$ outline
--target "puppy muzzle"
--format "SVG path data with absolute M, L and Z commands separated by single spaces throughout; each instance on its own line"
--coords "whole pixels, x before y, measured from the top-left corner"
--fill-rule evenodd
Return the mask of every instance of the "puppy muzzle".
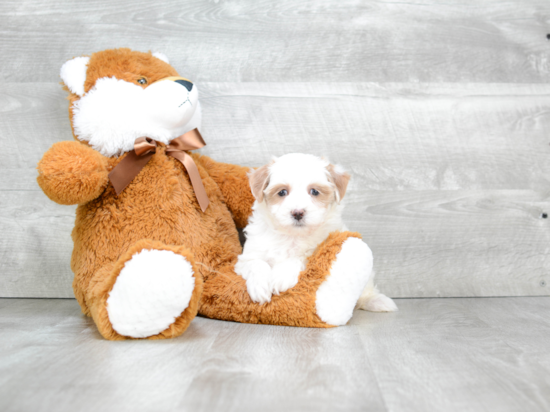
M 295 210 L 291 211 L 291 215 L 294 220 L 298 222 L 301 222 L 305 215 L 305 210 L 301 209 L 299 210 Z

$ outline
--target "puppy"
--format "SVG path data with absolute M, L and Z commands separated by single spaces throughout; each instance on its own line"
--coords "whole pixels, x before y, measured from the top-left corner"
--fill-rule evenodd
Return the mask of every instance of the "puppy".
M 252 192 L 256 200 L 253 206 L 253 213 L 245 230 L 247 241 L 235 267 L 236 272 L 246 280 L 248 293 L 253 301 L 260 303 L 269 302 L 273 294 L 279 294 L 297 285 L 300 272 L 304 270 L 307 259 L 321 242 L 325 240 L 332 231 L 348 231 L 342 220 L 343 200 L 351 176 L 340 167 L 331 164 L 326 160 L 309 154 L 287 154 L 274 160 L 266 165 L 250 172 L 249 176 Z M 356 306 L 371 311 L 394 311 L 398 309 L 392 299 L 378 292 L 373 282 L 373 273 Z

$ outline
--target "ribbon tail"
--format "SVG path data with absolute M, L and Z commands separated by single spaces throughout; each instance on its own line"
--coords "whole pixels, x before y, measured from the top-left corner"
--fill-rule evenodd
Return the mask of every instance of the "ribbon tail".
M 209 205 L 209 200 L 199 172 L 197 167 L 191 156 L 185 152 L 181 151 L 173 151 L 168 154 L 180 161 L 186 169 L 192 184 L 197 200 L 202 211 L 205 212 Z
M 109 173 L 108 177 L 114 188 L 117 196 L 130 184 L 152 157 L 154 153 L 151 153 L 146 155 L 138 156 L 133 149 L 132 151 L 128 152 L 127 156 L 118 163 L 113 170 Z

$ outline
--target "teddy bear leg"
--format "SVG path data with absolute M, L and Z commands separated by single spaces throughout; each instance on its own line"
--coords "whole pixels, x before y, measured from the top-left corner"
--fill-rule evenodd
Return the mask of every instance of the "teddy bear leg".
M 331 327 L 345 324 L 351 317 L 356 304 L 371 275 L 372 269 L 372 253 L 357 233 L 345 232 L 334 232 L 320 245 L 308 260 L 306 268 L 300 275 L 298 282 L 294 287 L 278 295 L 273 295 L 270 302 L 262 304 L 254 303 L 247 294 L 246 282 L 242 277 L 234 273 L 233 267 L 222 268 L 205 282 L 199 314 L 207 317 L 240 322 L 309 327 Z
M 168 246 L 160 242 L 142 239 L 135 244 L 113 264 L 98 270 L 90 283 L 87 300 L 93 318 L 101 334 L 108 340 L 120 340 L 130 338 L 142 338 L 159 339 L 176 337 L 182 334 L 196 315 L 202 290 L 202 277 L 195 271 L 193 255 L 185 247 Z
M 328 324 L 336 326 L 345 325 L 351 318 L 355 307 L 362 293 L 372 276 L 373 260 L 372 252 L 366 243 L 356 237 L 350 237 L 341 244 L 341 249 L 333 261 L 328 275 L 316 292 L 316 312 L 320 319 Z

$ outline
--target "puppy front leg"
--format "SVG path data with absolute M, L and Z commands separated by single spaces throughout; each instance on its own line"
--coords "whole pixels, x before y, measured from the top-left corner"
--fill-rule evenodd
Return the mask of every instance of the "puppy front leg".
M 295 286 L 298 282 L 300 273 L 305 269 L 305 265 L 303 261 L 297 258 L 291 258 L 275 265 L 272 270 L 271 279 L 271 287 L 272 293 L 278 295 Z
M 235 266 L 235 272 L 246 280 L 247 291 L 252 301 L 262 304 L 265 303 L 270 302 L 272 294 L 270 281 L 272 268 L 266 261 L 259 259 L 247 260 L 239 259 Z

